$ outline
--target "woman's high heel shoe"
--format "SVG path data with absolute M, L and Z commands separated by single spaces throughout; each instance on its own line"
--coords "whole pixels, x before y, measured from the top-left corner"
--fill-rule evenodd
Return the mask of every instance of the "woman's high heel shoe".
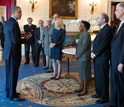
M 74 90 L 74 93 L 79 93 L 84 89 L 79 89 L 81 90 Z
M 56 76 L 54 76 L 49 79 L 55 79 Z
M 43 69 L 46 70 L 44 69 L 48 69 L 48 66 L 45 66 Z
M 57 74 L 56 72 L 55 76 L 54 76 L 49 79 L 55 79 L 57 75 Z
M 87 94 L 88 92 L 87 91 L 84 93 L 79 93 L 78 96 L 83 96 Z
M 55 80 L 59 80 L 61 77 L 60 75 L 59 77 L 55 77 Z

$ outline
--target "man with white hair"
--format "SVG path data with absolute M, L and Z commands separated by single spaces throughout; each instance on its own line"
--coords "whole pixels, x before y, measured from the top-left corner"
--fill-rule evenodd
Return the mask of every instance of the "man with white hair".
M 120 20 L 121 21 L 115 32 L 112 42 L 111 47 L 111 90 L 110 105 L 108 106 L 113 107 L 124 107 L 124 3 L 120 3 L 116 5 L 116 9 L 115 12 L 116 18 Z
M 60 20 L 59 15 L 60 14 L 56 13 L 53 15 L 53 19 L 54 23 L 52 24 L 53 30 L 55 27 L 55 23 L 59 18 Z M 65 24 L 63 24 L 63 28 L 65 31 L 66 27 Z
M 55 23 L 59 18 L 59 14 L 57 13 L 56 12 L 53 16 L 53 21 L 54 23 L 52 24 L 53 30 L 55 27 Z

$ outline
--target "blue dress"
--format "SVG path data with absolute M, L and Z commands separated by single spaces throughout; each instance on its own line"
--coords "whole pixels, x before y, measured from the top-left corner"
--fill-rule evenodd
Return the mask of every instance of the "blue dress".
M 53 33 L 51 40 L 51 43 L 55 43 L 55 45 L 52 49 L 51 47 L 51 51 L 50 54 L 51 52 L 50 57 L 51 59 L 60 60 L 62 59 L 62 48 L 65 38 L 65 33 L 66 33 L 64 29 L 59 29 L 61 30 L 55 29 L 54 28 Z

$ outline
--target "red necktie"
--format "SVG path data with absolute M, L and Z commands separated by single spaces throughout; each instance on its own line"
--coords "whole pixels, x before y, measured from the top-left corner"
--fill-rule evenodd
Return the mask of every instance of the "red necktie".
M 29 31 L 31 29 L 31 25 L 29 25 Z

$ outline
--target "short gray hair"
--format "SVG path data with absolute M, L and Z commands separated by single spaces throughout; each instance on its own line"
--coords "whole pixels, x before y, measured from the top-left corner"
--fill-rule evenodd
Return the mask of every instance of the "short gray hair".
M 124 3 L 119 3 L 116 5 L 124 9 Z
M 13 10 L 14 12 L 19 8 L 21 7 L 18 6 L 14 6 L 10 9 L 12 10 L 10 11 L 12 15 Z
M 108 15 L 106 13 L 102 13 L 102 18 L 105 19 L 105 22 L 108 23 L 109 19 Z

